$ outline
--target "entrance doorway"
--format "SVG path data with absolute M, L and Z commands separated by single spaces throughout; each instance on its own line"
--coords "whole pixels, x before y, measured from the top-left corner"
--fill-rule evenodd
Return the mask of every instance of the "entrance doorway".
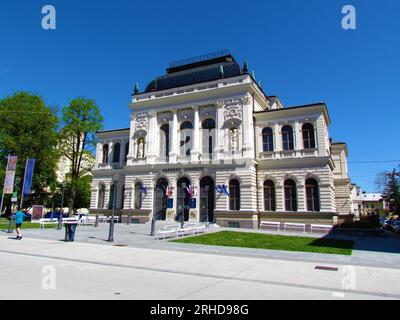
M 214 222 L 215 195 L 215 185 L 213 179 L 210 177 L 204 177 L 200 182 L 200 222 Z
M 189 193 L 187 189 L 190 185 L 190 180 L 186 178 L 182 178 L 178 181 L 177 186 L 177 214 L 176 219 L 177 221 L 181 221 L 183 215 L 184 222 L 189 220 L 190 198 Z
M 155 215 L 155 219 L 158 220 L 166 220 L 167 200 L 166 189 L 168 186 L 168 181 L 164 178 L 163 178 L 158 179 L 158 180 L 154 190 L 155 196 L 154 209 Z

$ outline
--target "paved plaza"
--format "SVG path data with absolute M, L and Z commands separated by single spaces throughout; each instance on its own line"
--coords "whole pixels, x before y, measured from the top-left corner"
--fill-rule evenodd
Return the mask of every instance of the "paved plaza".
M 329 234 L 328 237 L 339 239 L 350 239 L 355 241 L 355 248 L 351 256 L 303 252 L 298 252 L 245 248 L 215 246 L 192 244 L 177 243 L 166 240 L 158 240 L 150 236 L 150 223 L 128 225 L 119 223 L 115 225 L 114 242 L 108 243 L 109 225 L 100 223 L 98 228 L 91 226 L 78 226 L 74 240 L 78 242 L 109 246 L 123 246 L 139 248 L 202 253 L 222 255 L 229 255 L 247 257 L 272 258 L 299 261 L 305 261 L 335 263 L 392 268 L 400 268 L 400 236 L 387 231 L 384 237 L 372 237 L 335 235 Z M 55 229 L 27 229 L 22 231 L 25 238 L 46 239 L 60 241 L 64 240 L 65 229 L 59 230 Z M 314 234 L 298 232 L 289 232 L 249 229 L 220 228 L 209 231 L 227 230 L 241 232 L 258 232 L 270 234 L 315 237 L 328 236 L 324 234 Z M 177 225 L 176 222 L 157 222 L 155 231 L 167 225 Z M 0 234 L 11 238 L 15 235 L 9 235 L 4 231 L 0 231 Z
M 400 239 L 394 235 L 382 238 L 351 237 L 356 241 L 356 248 L 351 256 L 306 253 L 182 244 L 156 239 L 149 236 L 150 225 L 133 225 L 115 224 L 115 243 L 107 243 L 108 225 L 104 224 L 97 228 L 79 226 L 75 242 L 63 242 L 64 230 L 49 229 L 41 230 L 24 230 L 24 239 L 19 242 L 3 231 L 0 236 L 0 260 L 2 271 L 8 277 L 3 277 L 2 284 L 8 290 L 2 290 L 0 298 L 41 299 L 190 299 L 340 299 L 400 299 Z M 55 273 L 55 287 L 48 289 L 43 283 L 48 267 Z M 317 266 L 338 268 L 334 270 L 318 270 Z

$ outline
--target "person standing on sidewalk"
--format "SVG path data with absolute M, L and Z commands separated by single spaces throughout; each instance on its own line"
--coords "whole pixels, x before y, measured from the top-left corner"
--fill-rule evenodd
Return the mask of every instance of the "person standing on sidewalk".
M 16 225 L 17 237 L 16 239 L 21 240 L 22 238 L 21 227 L 23 223 L 23 219 L 26 217 L 27 217 L 24 213 L 20 208 L 18 208 L 18 212 L 15 215 L 15 221 Z

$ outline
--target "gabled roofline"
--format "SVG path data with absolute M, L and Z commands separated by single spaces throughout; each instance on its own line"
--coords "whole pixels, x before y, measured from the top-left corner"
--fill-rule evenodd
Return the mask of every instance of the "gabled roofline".
M 331 122 L 330 117 L 327 106 L 326 105 L 324 102 L 318 102 L 320 103 L 315 103 L 303 105 L 296 106 L 286 107 L 279 109 L 264 110 L 262 111 L 254 112 L 254 114 L 260 114 L 274 112 L 283 112 L 297 109 L 306 108 L 310 108 L 314 107 L 321 106 L 323 107 L 326 113 L 326 118 L 328 126 Z

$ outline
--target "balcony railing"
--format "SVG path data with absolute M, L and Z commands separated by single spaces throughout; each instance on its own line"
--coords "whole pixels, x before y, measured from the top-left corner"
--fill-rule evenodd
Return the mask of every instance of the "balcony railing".
M 291 150 L 276 151 L 270 152 L 260 152 L 259 154 L 259 158 L 263 160 L 281 159 L 296 158 L 314 157 L 318 156 L 318 149 L 314 148 L 313 149 Z

